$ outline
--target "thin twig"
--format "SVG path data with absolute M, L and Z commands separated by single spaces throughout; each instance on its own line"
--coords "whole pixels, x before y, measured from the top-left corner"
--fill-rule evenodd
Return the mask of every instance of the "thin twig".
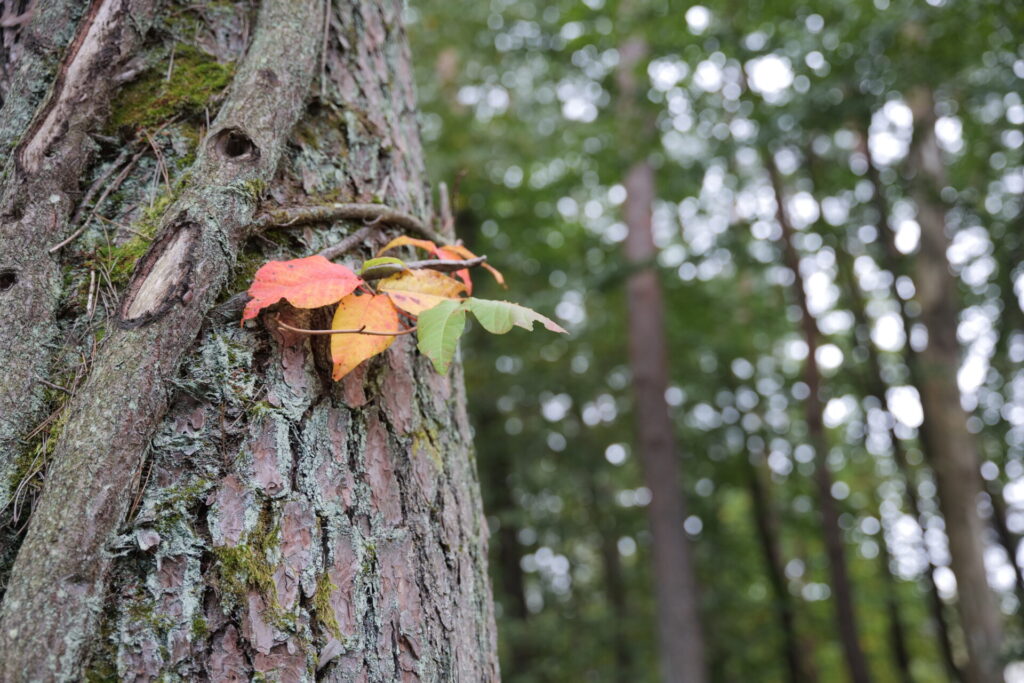
M 158 169 L 160 170 L 163 177 L 168 194 L 172 192 L 167 166 L 164 159 L 163 153 L 155 143 L 153 138 L 147 130 L 143 129 L 143 133 L 153 150 L 158 163 Z
M 52 389 L 58 390 L 68 394 L 73 393 L 68 388 L 58 385 L 47 380 L 37 375 L 36 377 L 37 381 L 48 387 Z
M 288 207 L 271 211 L 256 219 L 251 226 L 252 230 L 258 232 L 269 228 L 332 222 L 339 220 L 359 220 L 397 226 L 431 240 L 440 245 L 448 244 L 449 240 L 436 233 L 433 229 L 416 217 L 381 204 L 357 203 L 335 203 L 321 205 Z
M 364 226 L 336 244 L 319 251 L 319 255 L 329 260 L 332 260 L 352 250 L 362 243 L 374 230 L 373 226 Z
M 143 148 L 134 156 L 104 191 L 94 205 L 89 217 L 84 221 L 80 227 L 76 230 L 67 238 L 49 249 L 50 254 L 58 251 L 81 235 L 89 225 L 99 209 L 110 193 L 116 190 L 123 182 L 135 165 L 144 154 L 146 150 Z
M 275 322 L 281 327 L 294 332 L 313 335 L 357 334 L 380 336 L 396 336 L 409 334 L 417 330 L 416 326 L 392 332 L 390 331 L 380 331 L 368 330 L 364 327 L 358 329 L 338 330 L 314 330 L 294 327 L 283 322 L 279 318 L 275 317 Z
M 110 177 L 114 173 L 120 169 L 122 165 L 131 155 L 133 151 L 133 146 L 129 146 L 124 149 L 105 172 L 90 186 L 69 222 L 70 225 L 78 225 L 81 216 L 85 209 L 92 201 L 95 195 Z
M 407 270 L 431 269 L 441 272 L 453 272 L 480 265 L 486 261 L 486 256 L 479 256 L 472 259 L 462 260 L 454 260 L 438 259 L 406 262 L 401 264 L 386 263 L 371 267 L 365 272 L 359 274 L 363 280 L 376 280 L 395 275 Z

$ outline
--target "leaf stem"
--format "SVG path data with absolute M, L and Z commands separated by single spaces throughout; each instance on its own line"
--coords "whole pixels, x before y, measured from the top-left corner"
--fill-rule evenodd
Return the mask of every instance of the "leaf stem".
M 416 331 L 417 327 L 406 328 L 396 331 L 382 331 L 368 330 L 364 327 L 358 329 L 338 330 L 319 330 L 300 328 L 292 326 L 275 317 L 275 322 L 282 328 L 295 332 L 304 334 L 317 335 L 352 334 L 361 334 L 379 336 L 397 336 L 409 334 Z

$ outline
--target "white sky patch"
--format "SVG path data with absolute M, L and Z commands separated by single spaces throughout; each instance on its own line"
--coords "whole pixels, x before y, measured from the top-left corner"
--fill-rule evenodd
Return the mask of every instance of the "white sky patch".
M 901 221 L 898 225 L 894 239 L 895 246 L 902 254 L 909 254 L 917 249 L 920 239 L 920 225 L 915 221 L 911 219 L 906 219 Z
M 806 277 L 805 286 L 808 307 L 811 313 L 816 316 L 825 312 L 832 308 L 838 297 L 838 289 L 833 285 L 831 277 L 825 272 L 819 270 Z
M 819 366 L 825 371 L 831 371 L 839 368 L 842 364 L 844 359 L 844 355 L 841 349 L 837 346 L 833 344 L 825 344 L 816 349 L 816 360 Z
M 688 75 L 689 68 L 686 63 L 674 57 L 652 60 L 648 66 L 648 74 L 655 89 L 665 92 L 671 89 Z
M 801 229 L 811 224 L 819 218 L 820 212 L 817 202 L 811 194 L 805 191 L 801 191 L 794 194 L 787 203 L 787 212 L 792 222 L 797 229 Z
M 964 145 L 962 136 L 963 126 L 961 121 L 958 117 L 950 116 L 943 116 L 936 121 L 935 128 L 935 132 L 939 145 L 948 152 L 956 153 L 962 150 Z
M 915 428 L 919 427 L 923 420 L 923 411 L 917 389 L 912 386 L 896 386 L 887 390 L 886 397 L 888 409 L 898 421 L 908 427 Z
M 721 68 L 708 59 L 699 63 L 694 73 L 694 83 L 701 89 L 707 92 L 717 91 L 721 88 L 723 80 L 723 74 Z
M 558 422 L 565 418 L 572 406 L 572 401 L 569 395 L 564 393 L 544 398 L 542 398 L 541 411 L 544 418 L 550 422 Z
M 764 56 L 747 61 L 746 68 L 752 89 L 762 95 L 770 102 L 775 101 L 787 89 L 793 84 L 794 75 L 789 59 L 772 54 Z
M 889 311 L 883 314 L 877 318 L 871 331 L 871 339 L 877 347 L 885 351 L 895 352 L 903 348 L 906 340 L 901 318 L 897 313 Z
M 559 83 L 556 89 L 557 96 L 562 103 L 562 116 L 568 120 L 588 123 L 596 119 L 598 112 L 596 103 L 601 95 L 601 88 L 596 82 L 588 80 L 582 81 L 571 81 L 567 80 Z
M 869 143 L 872 155 L 877 164 L 890 165 L 904 158 L 907 154 L 912 133 L 913 118 L 911 110 L 903 101 L 898 99 L 888 101 L 883 107 L 873 115 L 869 131 Z
M 829 400 L 824 410 L 823 419 L 826 426 L 830 428 L 835 428 L 846 422 L 856 409 L 856 400 L 851 396 L 847 395 L 840 398 L 834 398 Z
M 710 11 L 705 7 L 701 5 L 694 5 L 687 10 L 685 14 L 685 19 L 689 29 L 693 33 L 698 35 L 702 33 L 709 27 L 712 16 Z

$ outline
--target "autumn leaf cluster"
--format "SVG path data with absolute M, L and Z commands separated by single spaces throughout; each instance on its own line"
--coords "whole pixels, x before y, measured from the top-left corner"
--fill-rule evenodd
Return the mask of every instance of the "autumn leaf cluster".
M 417 333 L 419 350 L 430 359 L 438 372 L 446 373 L 454 356 L 458 340 L 465 328 L 467 313 L 472 313 L 484 329 L 495 334 L 504 334 L 516 326 L 531 330 L 537 321 L 550 331 L 565 333 L 564 329 L 548 318 L 530 309 L 511 302 L 472 298 L 472 281 L 468 267 L 455 270 L 455 277 L 428 267 L 412 268 L 399 258 L 381 255 L 400 247 L 409 246 L 425 251 L 442 261 L 475 260 L 477 256 L 462 245 L 437 245 L 431 241 L 402 236 L 388 243 L 375 258 L 364 262 L 358 272 L 318 255 L 285 261 L 269 261 L 257 271 L 248 293 L 250 299 L 243 312 L 242 321 L 253 319 L 264 309 L 284 300 L 293 307 L 307 309 L 335 306 L 331 330 L 303 330 L 312 333 L 331 334 L 332 377 L 339 381 L 366 360 L 386 350 L 398 335 Z M 502 274 L 487 263 L 481 263 L 500 283 L 505 285 Z

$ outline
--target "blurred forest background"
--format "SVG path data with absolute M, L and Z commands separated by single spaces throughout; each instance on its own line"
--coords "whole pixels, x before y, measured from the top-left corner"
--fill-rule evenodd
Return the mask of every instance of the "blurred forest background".
M 1024 212 L 1024 46 L 1024 4 L 994 0 L 727 1 L 710 4 L 600 0 L 416 1 L 408 12 L 431 177 L 451 187 L 460 237 L 504 271 L 521 301 L 558 318 L 572 337 L 536 341 L 476 334 L 463 347 L 491 545 L 503 674 L 507 681 L 656 681 L 742 681 L 1024 681 L 1024 626 L 1020 542 L 1024 527 Z

